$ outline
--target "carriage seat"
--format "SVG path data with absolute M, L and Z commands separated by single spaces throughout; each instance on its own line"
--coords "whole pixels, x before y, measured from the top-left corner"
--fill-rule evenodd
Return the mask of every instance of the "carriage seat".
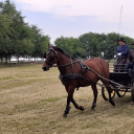
M 128 71 L 130 77 L 134 77 L 134 70 L 130 69 Z

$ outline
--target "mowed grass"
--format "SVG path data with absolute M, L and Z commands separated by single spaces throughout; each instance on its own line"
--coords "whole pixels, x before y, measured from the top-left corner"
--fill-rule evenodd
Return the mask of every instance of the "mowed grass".
M 90 109 L 93 99 L 93 95 L 92 91 L 90 87 L 82 88 L 81 87 L 79 91 L 75 91 L 74 97 L 77 103 L 85 107 L 85 111 L 82 112 L 74 108 L 74 107 L 71 103 L 71 108 L 70 113 L 66 119 L 63 119 L 62 116 L 66 106 L 66 100 L 67 94 L 65 90 L 58 77 L 59 73 L 56 67 L 51 69 L 47 72 L 43 72 L 41 68 L 42 64 L 36 65 L 29 65 L 17 67 L 6 67 L 0 68 L 0 134 L 114 134 L 134 134 L 134 105 L 131 99 L 131 95 L 129 92 L 124 98 L 119 98 L 116 96 L 114 100 L 116 105 L 114 108 L 109 102 L 104 101 L 101 95 L 101 91 L 99 87 L 98 88 L 99 93 L 98 98 L 96 110 L 92 111 Z

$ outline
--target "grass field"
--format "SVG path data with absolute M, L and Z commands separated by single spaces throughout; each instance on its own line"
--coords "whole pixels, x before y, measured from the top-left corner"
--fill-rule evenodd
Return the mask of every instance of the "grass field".
M 82 88 L 81 87 L 79 91 L 75 91 L 74 97 L 76 101 L 79 104 L 85 107 L 85 111 L 82 112 L 75 109 L 72 104 L 70 113 L 66 119 L 62 119 L 62 115 L 65 109 L 66 104 L 66 100 L 67 94 L 63 86 L 60 82 L 58 78 L 59 73 L 56 68 L 50 69 L 49 72 L 43 72 L 41 68 L 42 65 L 28 65 L 16 67 L 6 67 L 0 68 L 0 134 L 134 134 L 134 105 L 131 99 L 131 94 L 129 93 L 123 98 L 119 98 L 116 96 L 114 100 L 116 105 L 114 108 L 109 102 L 104 101 L 101 95 L 101 91 L 99 88 L 99 93 L 96 110 L 90 111 L 91 106 L 93 98 L 92 91 L 90 87 Z

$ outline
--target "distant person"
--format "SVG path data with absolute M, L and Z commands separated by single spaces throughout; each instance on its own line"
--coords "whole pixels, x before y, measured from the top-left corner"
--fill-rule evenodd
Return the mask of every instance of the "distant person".
M 133 46 L 133 48 L 130 52 L 127 60 L 126 68 L 127 70 L 130 69 L 134 70 L 134 40 L 132 44 L 129 44 Z
M 123 39 L 125 38 L 121 38 L 119 41 L 119 45 L 121 46 L 118 46 L 117 51 L 117 57 L 120 57 L 127 58 L 129 54 L 129 45 L 127 45 L 125 40 Z
M 117 72 L 124 72 L 126 68 L 126 66 L 125 64 L 127 63 L 127 59 L 129 54 L 129 45 L 127 45 L 125 39 L 123 38 L 121 38 L 117 41 L 119 42 L 119 46 L 118 46 L 116 55 L 116 59 L 114 63 L 115 67 L 114 65 L 114 71 Z M 122 68 L 124 68 L 125 66 L 125 69 Z

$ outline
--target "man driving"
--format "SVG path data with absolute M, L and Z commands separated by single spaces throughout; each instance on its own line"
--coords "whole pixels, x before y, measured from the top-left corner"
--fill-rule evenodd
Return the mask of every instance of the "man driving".
M 114 69 L 115 72 L 122 72 L 126 71 L 126 67 L 127 67 L 125 64 L 127 63 L 127 59 L 129 54 L 129 45 L 127 45 L 125 39 L 123 38 L 119 39 L 121 40 L 117 40 L 119 41 L 119 45 L 117 49 L 117 53 L 116 56 L 117 54 L 116 58 L 117 57 L 114 64 L 115 64 Z M 124 64 L 125 66 L 125 70 L 122 68 L 124 68 Z
M 117 51 L 117 56 L 120 57 L 127 58 L 129 54 L 129 45 L 127 45 L 125 40 L 123 39 L 125 38 L 121 38 L 119 41 L 119 45 L 121 46 L 118 46 Z
M 134 42 L 131 44 L 129 44 L 133 46 L 133 49 L 131 50 L 127 60 L 126 68 L 128 71 L 129 68 L 133 70 L 134 70 Z

